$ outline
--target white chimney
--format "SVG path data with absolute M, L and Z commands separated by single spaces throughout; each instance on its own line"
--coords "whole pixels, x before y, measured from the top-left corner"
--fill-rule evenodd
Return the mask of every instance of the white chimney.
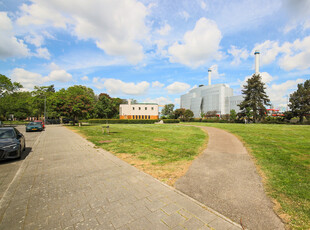
M 257 50 L 256 49 L 254 53 L 255 57 L 255 74 L 259 74 L 259 62 L 260 52 Z
M 208 84 L 210 87 L 211 83 L 211 74 L 212 70 L 210 69 L 208 69 L 208 76 L 209 84 Z

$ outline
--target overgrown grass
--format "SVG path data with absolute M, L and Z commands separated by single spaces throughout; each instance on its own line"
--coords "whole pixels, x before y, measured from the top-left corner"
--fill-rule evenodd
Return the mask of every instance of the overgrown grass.
M 206 133 L 200 129 L 195 127 L 189 127 L 165 124 L 164 125 L 156 124 L 112 124 L 110 127 L 110 135 L 104 134 L 100 125 L 73 127 L 72 128 L 82 133 L 89 140 L 98 146 L 113 153 L 121 158 L 163 181 L 171 185 L 185 172 L 190 163 L 206 146 Z
M 220 124 L 188 123 L 195 125 L 215 127 L 227 130 L 239 136 L 246 144 L 257 161 L 259 167 L 263 172 L 266 177 L 266 188 L 268 193 L 281 204 L 282 211 L 290 216 L 289 226 L 294 229 L 310 229 L 310 126 L 293 125 L 249 124 Z

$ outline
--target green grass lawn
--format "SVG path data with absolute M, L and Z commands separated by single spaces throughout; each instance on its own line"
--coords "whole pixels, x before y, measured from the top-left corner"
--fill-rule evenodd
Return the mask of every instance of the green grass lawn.
M 171 124 L 112 124 L 110 127 L 110 135 L 104 134 L 100 125 L 76 127 L 73 128 L 77 130 L 97 146 L 109 151 L 150 174 L 171 185 L 175 182 L 176 179 L 186 172 L 190 162 L 203 150 L 203 146 L 206 147 L 206 133 L 199 128 L 193 127 L 180 126 Z
M 225 124 L 187 123 L 192 125 L 209 126 L 224 129 L 240 137 L 245 143 L 251 153 L 255 158 L 258 166 L 266 177 L 265 183 L 268 194 L 281 204 L 282 211 L 290 216 L 289 224 L 292 229 L 310 229 L 310 126 L 290 125 L 254 124 Z

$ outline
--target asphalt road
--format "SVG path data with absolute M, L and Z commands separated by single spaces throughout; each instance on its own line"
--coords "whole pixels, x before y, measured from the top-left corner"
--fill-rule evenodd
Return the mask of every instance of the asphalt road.
M 38 139 L 41 134 L 41 132 L 25 132 L 25 127 L 24 125 L 20 125 L 15 127 L 25 135 L 26 143 L 26 149 L 22 154 L 22 155 L 21 159 L 15 160 L 8 160 L 0 161 L 0 200 L 12 181 L 19 169 L 24 159 L 30 154 L 31 154 L 32 148 L 34 144 Z

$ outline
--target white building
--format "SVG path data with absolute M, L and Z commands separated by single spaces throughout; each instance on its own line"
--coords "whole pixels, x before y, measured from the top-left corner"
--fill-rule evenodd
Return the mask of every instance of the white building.
M 226 84 L 219 84 L 211 85 L 211 69 L 208 70 L 209 76 L 209 86 L 201 86 L 197 88 L 190 90 L 188 93 L 181 96 L 180 105 L 181 108 L 189 109 L 193 111 L 195 118 L 201 117 L 201 113 L 205 113 L 211 111 L 216 111 L 220 115 L 226 114 L 230 114 L 230 110 L 234 109 L 237 113 L 240 112 L 239 104 L 244 100 L 242 95 L 233 96 L 233 89 Z M 254 54 L 255 56 L 255 74 L 259 74 L 259 59 L 260 53 L 257 49 Z
M 154 103 L 138 103 L 132 104 L 130 99 L 129 101 L 128 99 L 128 104 L 121 104 L 119 110 L 120 119 L 158 119 L 159 117 L 159 108 L 158 104 Z
M 218 115 L 229 114 L 231 109 L 233 109 L 238 113 L 240 109 L 237 105 L 242 102 L 243 98 L 242 95 L 237 96 L 233 96 L 233 89 L 226 84 L 214 84 L 216 85 L 201 86 L 197 88 L 191 90 L 186 94 L 182 95 L 180 105 L 181 108 L 189 109 L 194 112 L 194 117 L 201 117 L 201 113 L 205 113 L 209 111 L 216 111 Z

